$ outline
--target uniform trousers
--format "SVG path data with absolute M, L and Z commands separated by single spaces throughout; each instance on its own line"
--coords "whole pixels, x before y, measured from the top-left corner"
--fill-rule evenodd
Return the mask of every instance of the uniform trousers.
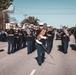
M 38 64 L 41 64 L 44 60 L 44 48 L 42 47 L 43 46 L 37 43 L 37 50 L 38 60 Z

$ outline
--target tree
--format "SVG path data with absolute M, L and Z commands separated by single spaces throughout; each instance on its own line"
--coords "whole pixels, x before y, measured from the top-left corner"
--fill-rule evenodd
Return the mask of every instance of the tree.
M 5 23 L 9 23 L 9 16 L 6 12 L 4 13 L 5 17 Z
M 0 10 L 8 9 L 8 7 L 12 4 L 13 0 L 0 0 Z
M 3 19 L 3 15 L 1 11 L 0 12 L 0 29 L 2 29 Z
M 7 13 L 5 12 L 4 14 L 1 10 L 0 12 L 0 29 L 6 30 L 5 29 L 5 23 L 8 23 L 9 21 L 9 17 Z
M 9 11 L 9 10 L 7 10 L 9 7 L 12 4 L 13 0 L 0 0 L 0 29 L 2 29 L 5 30 L 5 23 L 9 22 L 9 17 L 8 15 L 7 12 L 12 12 L 11 10 Z M 6 10 L 7 10 L 7 11 Z
M 38 21 L 40 20 L 34 17 L 30 16 L 29 17 L 25 19 L 21 22 L 21 26 L 22 26 L 26 23 L 29 23 L 35 25 L 39 25 Z

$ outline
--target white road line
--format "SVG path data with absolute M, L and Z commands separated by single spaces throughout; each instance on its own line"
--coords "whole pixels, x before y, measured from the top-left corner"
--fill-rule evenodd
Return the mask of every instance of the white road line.
M 34 74 L 36 70 L 34 69 L 31 73 L 30 75 L 34 75 Z

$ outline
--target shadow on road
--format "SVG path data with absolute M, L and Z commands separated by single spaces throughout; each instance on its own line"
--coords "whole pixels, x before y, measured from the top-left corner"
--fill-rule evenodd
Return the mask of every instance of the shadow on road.
M 64 53 L 64 51 L 62 47 L 62 45 L 58 45 L 58 51 L 60 51 Z
M 45 60 L 44 62 L 45 62 L 52 65 L 56 65 L 56 64 Z M 38 57 L 35 58 L 36 60 L 38 64 Z M 46 59 L 45 56 L 44 59 Z
M 38 57 L 35 57 L 35 58 L 38 64 Z
M 74 44 L 70 44 L 71 49 L 75 51 L 76 51 L 76 46 Z
M 5 50 L 1 49 L 0 52 L 3 52 Z

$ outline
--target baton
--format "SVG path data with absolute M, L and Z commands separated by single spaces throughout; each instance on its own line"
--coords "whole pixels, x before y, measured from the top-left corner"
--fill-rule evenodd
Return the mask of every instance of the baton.
M 42 46 L 45 50 L 51 57 L 53 59 L 54 59 L 51 54 L 50 55 L 46 48 L 43 44 L 41 44 Z

